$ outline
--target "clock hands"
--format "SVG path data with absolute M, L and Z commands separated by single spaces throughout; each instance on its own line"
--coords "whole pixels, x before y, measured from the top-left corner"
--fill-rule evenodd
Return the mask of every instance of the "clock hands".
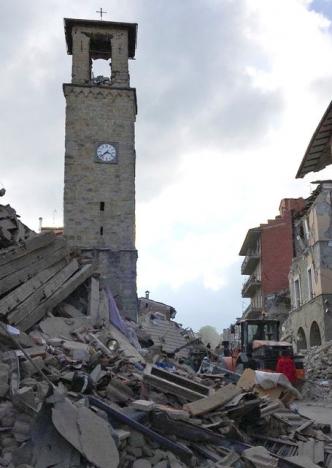
M 111 162 L 115 160 L 116 158 L 116 150 L 114 146 L 111 145 L 101 144 L 97 150 L 97 157 L 102 161 L 107 162 Z

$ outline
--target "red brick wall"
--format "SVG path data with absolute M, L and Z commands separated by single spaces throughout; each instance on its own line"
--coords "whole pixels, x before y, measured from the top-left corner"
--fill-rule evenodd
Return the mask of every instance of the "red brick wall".
M 293 253 L 292 224 L 292 212 L 296 212 L 301 211 L 304 207 L 304 198 L 296 199 L 282 199 L 279 206 L 280 216 L 276 219 L 268 222 L 267 224 L 261 225 L 261 250 L 262 282 L 262 291 L 263 295 L 274 293 L 289 287 L 288 276 L 292 259 Z
M 303 210 L 304 206 L 304 200 L 302 197 L 296 199 L 290 198 L 286 198 L 281 200 L 279 207 L 279 211 L 281 216 L 282 216 L 287 212 L 293 211 L 296 212 Z
M 286 213 L 281 220 L 271 222 L 267 225 L 263 225 L 261 235 L 261 243 L 262 289 L 263 295 L 274 293 L 283 289 L 288 288 L 288 276 L 293 254 L 292 231 L 292 223 L 290 213 Z

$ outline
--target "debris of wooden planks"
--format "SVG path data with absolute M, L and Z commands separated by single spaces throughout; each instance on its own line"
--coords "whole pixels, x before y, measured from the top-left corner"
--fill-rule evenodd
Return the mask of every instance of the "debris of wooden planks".
M 32 295 L 36 291 L 41 287 L 49 280 L 66 265 L 67 261 L 63 259 L 51 267 L 43 270 L 20 286 L 9 293 L 0 300 L 0 316 L 4 316 L 8 314 L 20 304 Z
M 49 236 L 41 235 L 41 241 L 37 243 L 35 242 L 32 244 L 32 248 L 23 248 L 18 245 L 17 250 L 18 254 L 11 258 L 6 260 L 6 258 L 1 258 L 2 261 L 0 265 L 0 277 L 1 279 L 27 266 L 35 261 L 39 260 L 45 253 L 45 249 L 50 246 L 54 245 L 55 237 L 54 235 L 47 235 Z M 63 245 L 65 244 L 64 239 L 60 239 L 62 240 L 57 243 Z M 33 239 L 38 239 L 39 236 L 37 236 Z
M 2 277 L 0 284 L 0 294 L 4 294 L 28 280 L 40 272 L 40 271 L 53 265 L 68 255 L 68 251 L 65 240 L 62 238 L 56 238 L 53 243 L 43 248 L 33 252 L 29 256 L 23 257 L 22 261 L 18 260 L 19 265 L 11 265 L 11 268 L 7 267 L 8 274 Z M 6 274 L 3 270 L 2 274 Z
M 35 250 L 43 247 L 54 241 L 55 237 L 55 234 L 51 232 L 36 234 L 34 232 L 33 236 L 24 241 L 19 243 L 5 249 L 0 249 L 0 267 L 6 264 L 30 253 Z
M 33 232 L 18 219 L 19 217 L 14 209 L 8 205 L 0 205 L 0 248 L 5 248 L 14 244 L 24 241 L 34 234 Z
M 72 276 L 68 279 L 49 297 L 42 301 L 40 305 L 28 314 L 20 321 L 18 323 L 14 322 L 20 329 L 24 331 L 29 329 L 36 323 L 41 320 L 46 313 L 50 311 L 66 298 L 81 284 L 88 278 L 90 277 L 93 272 L 94 268 L 93 266 L 88 264 L 89 265 L 85 265 L 80 269 Z M 66 278 L 66 274 L 64 277 Z
M 70 258 L 70 253 L 65 239 L 56 235 L 52 232 L 37 234 L 25 227 L 18 219 L 15 211 L 9 206 L 0 206 L 0 315 L 8 323 L 15 326 L 21 331 L 21 335 L 18 339 L 22 341 L 24 337 L 24 331 L 32 327 L 64 300 L 87 279 L 93 274 L 93 266 L 89 264 L 80 267 L 79 258 Z M 98 299 L 96 289 L 94 287 L 93 308 L 98 310 Z M 2 341 L 6 343 L 11 342 L 5 334 L 0 332 Z M 31 346 L 31 342 L 27 342 L 26 346 Z M 21 235 L 23 231 L 27 234 Z M 5 238 L 4 244 L 1 242 Z
M 313 462 L 317 464 L 320 464 L 324 462 L 324 442 L 310 438 L 305 441 L 298 441 L 298 449 L 299 447 L 298 454 L 300 456 L 304 456 L 308 458 Z
M 43 284 L 32 294 L 13 311 L 9 314 L 8 319 L 9 323 L 14 324 L 18 324 L 28 314 L 38 306 L 45 300 L 49 297 L 69 278 L 78 270 L 79 266 L 77 260 L 73 259 L 68 265 L 66 265 L 59 271 L 52 276 Z
M 183 377 L 176 375 L 154 366 L 147 364 L 144 374 L 144 382 L 149 385 L 167 393 L 173 394 L 188 401 L 195 401 L 210 394 L 210 388 L 192 381 Z
M 215 393 L 209 396 L 187 404 L 183 406 L 192 416 L 196 416 L 201 415 L 220 407 L 228 402 L 241 393 L 241 390 L 233 384 L 228 384 L 215 392 Z

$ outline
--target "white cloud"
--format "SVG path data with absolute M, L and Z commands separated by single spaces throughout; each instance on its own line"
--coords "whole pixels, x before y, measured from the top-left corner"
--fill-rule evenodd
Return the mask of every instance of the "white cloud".
M 203 295 L 210 308 L 209 319 L 222 328 L 219 322 L 241 314 L 240 273 L 235 277 L 239 249 L 247 229 L 276 215 L 280 199 L 284 197 L 308 195 L 309 181 L 332 172 L 330 168 L 318 175 L 309 176 L 303 181 L 295 181 L 294 177 L 308 142 L 332 95 L 332 37 L 330 19 L 314 11 L 312 2 L 300 0 L 185 0 L 170 2 L 163 0 L 113 0 L 108 19 L 134 21 L 139 23 L 137 58 L 130 66 L 132 85 L 137 86 L 138 104 L 137 139 L 137 245 L 139 252 L 139 289 L 166 290 L 168 296 L 161 299 L 172 303 L 172 292 L 186 308 L 182 293 Z M 47 224 L 61 224 L 62 206 L 64 135 L 64 100 L 61 88 L 62 82 L 70 79 L 70 57 L 66 56 L 62 17 L 96 17 L 94 12 L 101 6 L 96 1 L 76 0 L 52 0 L 45 11 L 43 1 L 25 2 L 14 0 L 3 5 L 0 28 L 3 71 L 0 80 L 0 98 L 3 114 L 0 124 L 2 169 L 0 179 L 7 189 L 6 203 L 12 203 L 28 225 L 37 226 L 39 216 L 43 216 Z M 220 293 L 229 296 L 227 314 L 218 313 L 222 308 Z M 15 28 L 7 19 L 15 16 Z M 184 315 L 189 319 L 189 310 Z
M 227 279 L 231 267 L 238 259 L 237 255 L 247 229 L 277 215 L 279 201 L 284 197 L 309 196 L 309 180 L 316 179 L 316 175 L 307 177 L 305 181 L 295 181 L 294 177 L 312 133 L 331 97 L 332 91 L 332 78 L 330 85 L 326 85 L 323 92 L 318 93 L 314 84 L 332 74 L 332 36 L 329 29 L 330 21 L 325 17 L 309 9 L 311 2 L 292 0 L 249 0 L 244 2 L 247 11 L 246 22 L 242 25 L 248 42 L 246 46 L 251 52 L 237 65 L 248 78 L 247 87 L 253 87 L 263 93 L 278 91 L 282 100 L 280 115 L 272 116 L 269 128 L 264 127 L 259 141 L 252 147 L 224 146 L 222 139 L 218 145 L 210 145 L 207 150 L 205 143 L 197 145 L 194 152 L 183 149 L 181 153 L 181 163 L 175 178 L 169 186 L 150 202 L 139 204 L 138 243 L 141 251 L 139 281 L 141 288 L 170 285 L 174 288 L 180 288 L 192 281 L 199 280 L 205 287 L 212 290 L 228 288 L 231 294 L 236 295 Z M 218 83 L 215 88 L 217 106 L 221 106 L 222 96 L 218 95 Z M 205 132 L 202 108 L 200 116 L 201 132 Z M 243 131 L 239 114 L 239 134 Z M 251 119 L 257 118 L 253 109 Z M 234 310 L 234 316 L 240 313 Z M 214 59 L 222 60 L 222 56 Z

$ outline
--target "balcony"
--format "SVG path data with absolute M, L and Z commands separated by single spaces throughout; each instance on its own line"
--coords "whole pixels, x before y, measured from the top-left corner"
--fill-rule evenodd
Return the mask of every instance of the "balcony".
M 258 319 L 262 317 L 262 311 L 263 311 L 262 307 L 258 307 L 254 306 L 251 304 L 249 304 L 249 305 L 246 309 L 243 314 L 243 318 L 246 319 Z
M 244 275 L 249 275 L 253 273 L 260 259 L 260 255 L 259 251 L 255 250 L 251 251 L 249 250 L 242 263 L 241 268 L 241 274 Z
M 242 297 L 250 298 L 253 297 L 256 292 L 261 286 L 261 280 L 257 279 L 255 275 L 251 275 L 247 281 L 244 284 L 242 288 Z

